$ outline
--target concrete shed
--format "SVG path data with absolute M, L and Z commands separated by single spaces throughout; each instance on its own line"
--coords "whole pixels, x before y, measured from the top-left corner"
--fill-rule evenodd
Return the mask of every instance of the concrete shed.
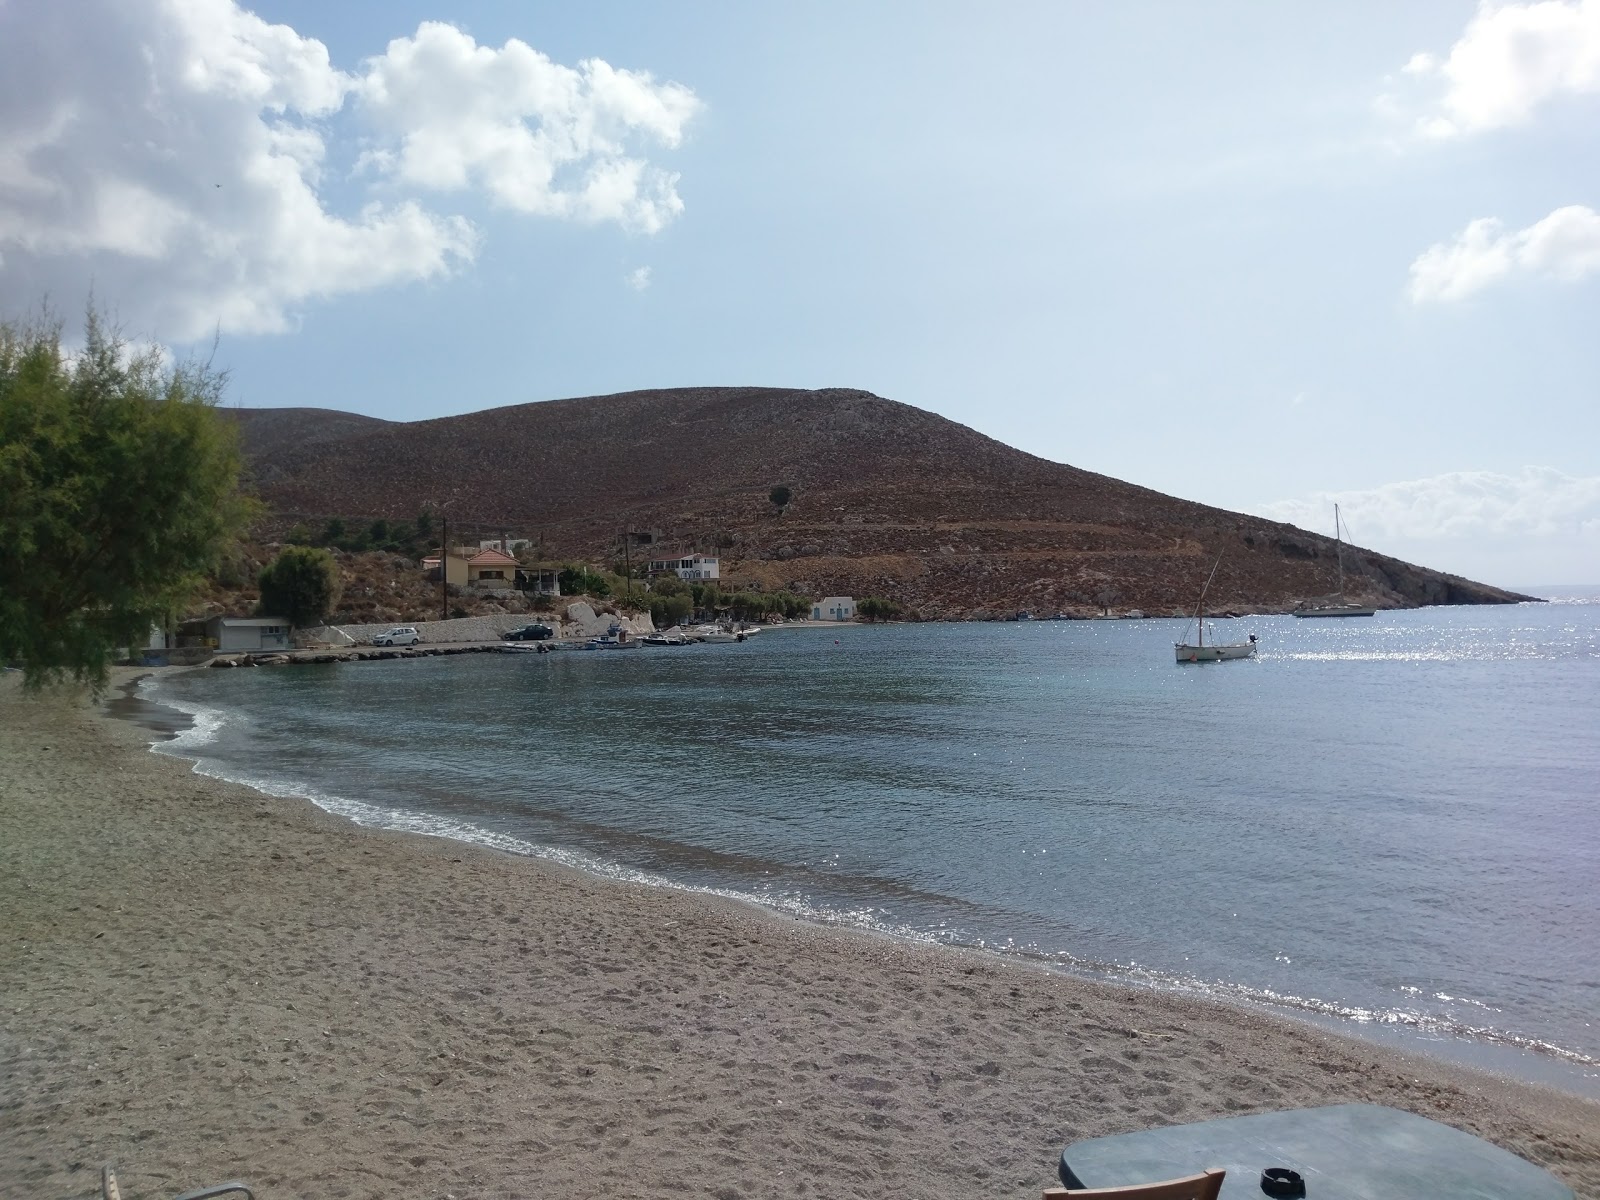
M 218 652 L 288 650 L 289 646 L 290 623 L 287 618 L 271 617 L 249 618 L 217 616 L 206 621 L 206 636 Z

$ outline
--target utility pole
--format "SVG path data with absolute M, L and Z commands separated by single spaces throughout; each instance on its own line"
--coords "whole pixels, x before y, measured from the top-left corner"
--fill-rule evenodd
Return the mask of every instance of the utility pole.
M 441 621 L 448 619 L 448 560 L 449 556 L 448 527 L 447 519 L 441 510 L 441 553 L 440 557 L 441 587 L 440 599 L 441 607 Z

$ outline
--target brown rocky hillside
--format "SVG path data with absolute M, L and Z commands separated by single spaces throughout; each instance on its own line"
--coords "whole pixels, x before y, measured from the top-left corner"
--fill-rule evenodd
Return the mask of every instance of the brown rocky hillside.
M 1213 560 L 1222 560 L 1207 608 L 1272 612 L 1333 590 L 1336 573 L 1333 539 L 1286 525 L 1200 505 L 1027 454 L 931 413 L 860 391 L 844 389 L 689 388 L 533 403 L 420 422 L 397 423 L 316 409 L 234 410 L 258 487 L 280 525 L 326 517 L 410 519 L 427 503 L 443 505 L 456 533 L 487 536 L 504 532 L 541 539 L 546 558 L 620 559 L 623 530 L 652 534 L 656 544 L 634 554 L 695 549 L 721 554 L 723 580 L 821 594 L 881 595 L 928 619 L 1002 614 L 1018 609 L 1088 613 L 1101 604 L 1165 615 L 1191 607 Z M 1353 547 L 1345 547 L 1346 594 L 1385 606 L 1510 602 L 1523 597 Z M 781 514 L 767 497 L 781 483 L 794 497 Z

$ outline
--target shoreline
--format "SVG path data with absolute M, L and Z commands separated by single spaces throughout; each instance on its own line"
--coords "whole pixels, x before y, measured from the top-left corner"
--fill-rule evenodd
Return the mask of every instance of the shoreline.
M 581 872 L 590 877 L 633 886 L 663 888 L 747 904 L 781 919 L 797 919 L 823 929 L 850 930 L 916 945 L 947 947 L 991 956 L 998 961 L 1062 974 L 1074 979 L 1194 999 L 1236 1011 L 1264 1014 L 1433 1061 L 1556 1090 L 1600 1103 L 1600 1079 L 1593 1059 L 1559 1045 L 1491 1027 L 1478 1027 L 1396 1010 L 1371 1010 L 1294 993 L 1082 960 L 1066 952 L 1045 953 L 1005 949 L 988 943 L 937 938 L 910 928 L 864 922 L 829 906 L 776 906 L 758 892 L 686 882 L 589 853 L 486 830 L 463 818 L 441 818 L 429 812 L 396 821 L 396 813 L 338 794 L 307 789 L 291 779 L 231 774 L 214 759 L 202 766 L 203 749 L 183 735 L 200 719 L 197 713 L 137 693 L 140 681 L 167 672 L 145 670 L 121 685 L 124 697 L 103 703 L 102 709 L 158 733 L 161 743 L 177 741 L 179 746 L 152 745 L 153 750 L 189 761 L 196 773 L 275 796 L 304 799 L 326 813 L 368 829 L 440 837 Z
M 1391 1104 L 1467 1129 L 1553 1171 L 1580 1195 L 1600 1197 L 1600 1105 L 1261 1013 L 1064 975 L 985 954 L 800 923 L 732 900 L 624 884 L 460 842 L 362 828 L 298 800 L 276 798 L 192 772 L 192 761 L 148 752 L 143 732 L 72 700 L 22 700 L 13 675 L 0 683 L 0 884 L 15 922 L 5 943 L 3 1053 L 13 1135 L 0 1155 L 0 1193 L 92 1196 L 99 1162 L 114 1161 L 133 1194 L 160 1194 L 236 1176 L 271 1195 L 524 1195 L 535 1191 L 752 1194 L 800 1184 L 820 1195 L 1032 1195 L 1052 1184 L 1055 1155 L 1071 1140 L 1240 1112 L 1359 1100 Z

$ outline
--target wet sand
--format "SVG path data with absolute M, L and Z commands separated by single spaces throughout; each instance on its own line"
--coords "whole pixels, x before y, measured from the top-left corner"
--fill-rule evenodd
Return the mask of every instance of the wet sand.
M 1581 1196 L 1600 1197 L 1600 1103 L 1425 1060 L 1266 1015 L 1067 978 L 981 955 L 802 925 L 742 905 L 610 882 L 459 843 L 359 829 L 309 806 L 205 778 L 143 747 L 153 734 L 67 697 L 24 700 L 11 673 L 0 684 L 0 1196 L 94 1197 L 100 1163 L 115 1162 L 129 1197 L 157 1197 L 236 1176 L 271 1197 L 799 1196 L 1037 1197 L 1067 1141 L 1222 1115 L 1357 1100 L 1403 1107 L 1475 1133 L 1554 1171 Z

